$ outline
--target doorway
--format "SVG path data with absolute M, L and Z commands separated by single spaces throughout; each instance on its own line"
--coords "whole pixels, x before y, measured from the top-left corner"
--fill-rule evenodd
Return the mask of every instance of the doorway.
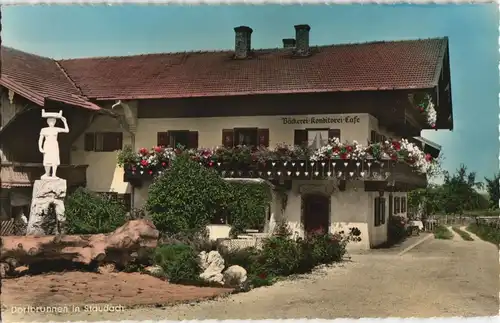
M 330 198 L 323 195 L 315 194 L 311 194 L 303 196 L 303 219 L 304 229 L 306 236 L 314 232 L 322 231 L 327 232 L 329 231 L 330 219 Z

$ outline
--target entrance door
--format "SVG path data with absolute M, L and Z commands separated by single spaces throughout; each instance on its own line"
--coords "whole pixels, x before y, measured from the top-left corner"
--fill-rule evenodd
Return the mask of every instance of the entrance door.
M 309 233 L 320 231 L 326 232 L 329 230 L 330 218 L 330 202 L 329 198 L 322 195 L 307 195 L 303 197 L 303 219 L 304 227 L 306 235 L 311 234 Z

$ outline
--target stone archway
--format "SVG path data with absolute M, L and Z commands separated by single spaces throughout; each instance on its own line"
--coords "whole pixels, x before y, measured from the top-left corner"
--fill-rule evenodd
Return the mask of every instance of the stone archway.
M 302 197 L 302 204 L 303 216 L 302 218 L 305 235 L 322 230 L 322 231 L 327 232 L 329 231 L 330 221 L 330 198 L 322 194 L 307 194 Z

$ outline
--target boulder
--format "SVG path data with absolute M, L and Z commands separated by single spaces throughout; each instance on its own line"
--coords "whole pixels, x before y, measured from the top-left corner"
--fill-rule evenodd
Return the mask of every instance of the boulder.
M 137 261 L 138 255 L 147 253 L 143 251 L 149 250 L 157 246 L 159 234 L 151 221 L 141 219 L 129 221 L 110 234 L 78 235 L 36 236 L 9 236 L 1 237 L 0 256 L 0 262 L 5 262 L 9 258 L 13 258 L 21 265 L 28 265 L 39 262 L 54 260 L 63 260 L 86 265 L 93 264 L 111 263 L 121 267 L 133 261 Z
M 223 258 L 218 251 L 211 251 L 207 254 L 206 252 L 202 252 L 199 254 L 200 266 L 204 272 L 200 274 L 200 278 L 208 282 L 213 282 L 223 284 L 223 277 L 222 272 L 225 267 Z
M 155 265 L 153 266 L 149 266 L 143 269 L 147 272 L 147 273 L 152 275 L 153 276 L 157 276 L 155 277 L 161 276 L 165 273 L 164 272 L 161 266 Z
M 237 287 L 242 285 L 247 279 L 247 272 L 243 267 L 236 265 L 234 265 L 229 267 L 224 271 L 223 275 L 224 283 L 229 286 L 232 287 Z
M 64 234 L 64 230 L 66 219 L 64 215 L 65 210 L 64 203 L 64 199 L 66 195 L 67 185 L 66 180 L 58 178 L 49 178 L 45 179 L 37 180 L 34 183 L 30 213 L 26 233 L 28 235 L 43 235 Z

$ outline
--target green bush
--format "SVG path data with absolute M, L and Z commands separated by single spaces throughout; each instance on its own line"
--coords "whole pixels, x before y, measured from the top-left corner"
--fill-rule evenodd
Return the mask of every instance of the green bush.
M 270 237 L 264 242 L 261 256 L 262 258 L 262 273 L 272 276 L 286 276 L 297 273 L 302 272 L 303 262 L 304 257 L 302 244 L 295 240 L 283 237 Z
M 201 271 L 198 260 L 198 256 L 195 250 L 191 246 L 184 244 L 171 244 L 169 245 L 163 245 L 156 248 L 153 258 L 154 264 L 161 266 L 165 275 L 171 283 L 199 283 L 199 275 Z
M 177 157 L 168 171 L 157 177 L 150 187 L 146 207 L 157 229 L 163 233 L 171 234 L 182 233 L 191 233 L 203 230 L 212 218 L 227 211 L 231 196 L 229 185 L 214 171 L 200 165 L 196 162 L 191 160 L 186 156 L 182 155 Z
M 447 227 L 442 225 L 437 225 L 439 226 L 436 226 L 433 233 L 434 233 L 434 237 L 437 239 L 440 239 L 449 240 L 453 238 L 453 234 Z
M 457 227 L 452 227 L 452 230 L 458 234 L 463 240 L 468 241 L 472 241 L 474 240 L 468 232 L 464 231 Z
M 481 224 L 473 223 L 473 224 L 468 225 L 467 230 L 473 233 L 483 240 L 486 241 L 490 242 L 498 246 L 500 245 L 500 228 L 496 227 L 496 223 L 486 224 L 487 223 Z
M 261 231 L 264 227 L 266 220 L 266 210 L 271 200 L 271 191 L 269 185 L 266 183 L 253 183 L 231 182 L 229 183 L 232 195 L 228 211 L 231 219 L 231 224 L 232 228 L 231 232 L 231 236 L 235 236 L 244 232 L 245 229 L 255 229 Z
M 87 234 L 108 233 L 113 231 L 122 225 L 126 222 L 126 209 L 121 203 L 107 196 L 91 192 L 83 188 L 79 188 L 67 197 L 65 203 L 65 212 L 67 229 L 67 233 L 72 234 Z

